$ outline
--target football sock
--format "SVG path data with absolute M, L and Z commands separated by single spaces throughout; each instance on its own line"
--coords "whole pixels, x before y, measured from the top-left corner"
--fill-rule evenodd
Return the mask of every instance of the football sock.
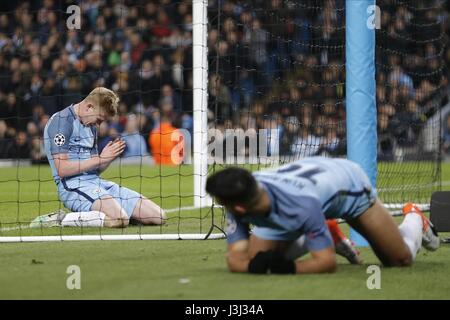
M 338 225 L 337 220 L 333 219 L 331 220 L 326 220 L 330 233 L 333 239 L 334 244 L 345 239 L 346 238 L 342 231 L 341 230 Z
M 61 223 L 62 226 L 71 227 L 102 227 L 104 222 L 105 216 L 104 212 L 96 211 L 89 211 L 87 212 L 71 212 L 67 213 Z
M 400 232 L 414 259 L 415 259 L 417 252 L 421 249 L 422 236 L 422 232 L 423 224 L 421 216 L 416 213 L 412 212 L 407 214 L 399 227 Z

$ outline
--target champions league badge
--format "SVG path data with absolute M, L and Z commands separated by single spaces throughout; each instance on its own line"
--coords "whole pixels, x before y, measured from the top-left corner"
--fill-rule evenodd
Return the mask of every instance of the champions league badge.
M 63 146 L 64 145 L 66 140 L 65 141 L 65 136 L 63 134 L 59 133 L 55 135 L 54 140 L 55 145 L 59 146 Z

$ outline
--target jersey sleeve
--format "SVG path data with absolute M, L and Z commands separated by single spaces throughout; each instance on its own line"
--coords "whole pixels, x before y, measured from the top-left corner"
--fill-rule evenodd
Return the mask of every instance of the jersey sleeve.
M 91 151 L 91 156 L 94 156 L 99 154 L 98 149 L 98 138 L 97 131 L 96 127 L 91 127 L 92 132 L 94 137 L 94 143 L 93 147 Z
M 277 196 L 275 200 L 277 208 L 276 208 L 283 222 L 285 229 L 292 232 L 299 232 L 305 235 L 307 248 L 311 251 L 321 250 L 333 246 L 333 242 L 327 226 L 324 214 L 323 214 L 320 201 L 316 197 L 310 196 L 303 196 L 284 190 L 284 192 L 278 192 Z
M 226 217 L 227 221 L 227 231 L 226 229 L 227 237 L 227 243 L 230 244 L 234 243 L 240 240 L 244 240 L 249 238 L 249 224 L 242 221 L 240 220 L 242 219 L 237 218 L 232 214 L 228 212 Z
M 322 214 L 320 204 L 318 200 L 310 203 L 310 210 L 307 215 L 307 217 L 302 228 L 305 234 L 305 244 L 309 251 L 316 251 L 328 248 L 333 247 L 333 243 L 324 215 Z
M 52 155 L 62 153 L 68 153 L 69 149 L 69 142 L 72 134 L 73 128 L 73 123 L 68 119 L 60 116 L 56 116 L 50 121 L 47 131 L 47 139 L 49 139 L 50 151 Z

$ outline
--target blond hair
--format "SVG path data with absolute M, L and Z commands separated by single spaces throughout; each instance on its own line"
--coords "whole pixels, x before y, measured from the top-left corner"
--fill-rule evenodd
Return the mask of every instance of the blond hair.
M 98 87 L 93 89 L 84 100 L 89 101 L 93 103 L 101 109 L 105 111 L 109 116 L 115 116 L 118 112 L 118 108 L 119 98 L 116 93 L 111 90 L 104 87 Z

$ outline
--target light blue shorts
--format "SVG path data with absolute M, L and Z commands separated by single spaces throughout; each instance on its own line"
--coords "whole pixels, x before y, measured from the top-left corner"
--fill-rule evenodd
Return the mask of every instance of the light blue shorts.
M 131 217 L 139 199 L 143 198 L 143 196 L 137 192 L 121 186 L 113 182 L 102 179 L 98 176 L 94 175 L 79 175 L 81 176 L 72 177 L 68 179 L 62 179 L 58 184 L 58 189 L 59 197 L 65 206 L 67 208 L 74 212 L 90 211 L 93 203 L 100 198 L 107 196 L 110 196 L 117 200 L 129 217 Z

